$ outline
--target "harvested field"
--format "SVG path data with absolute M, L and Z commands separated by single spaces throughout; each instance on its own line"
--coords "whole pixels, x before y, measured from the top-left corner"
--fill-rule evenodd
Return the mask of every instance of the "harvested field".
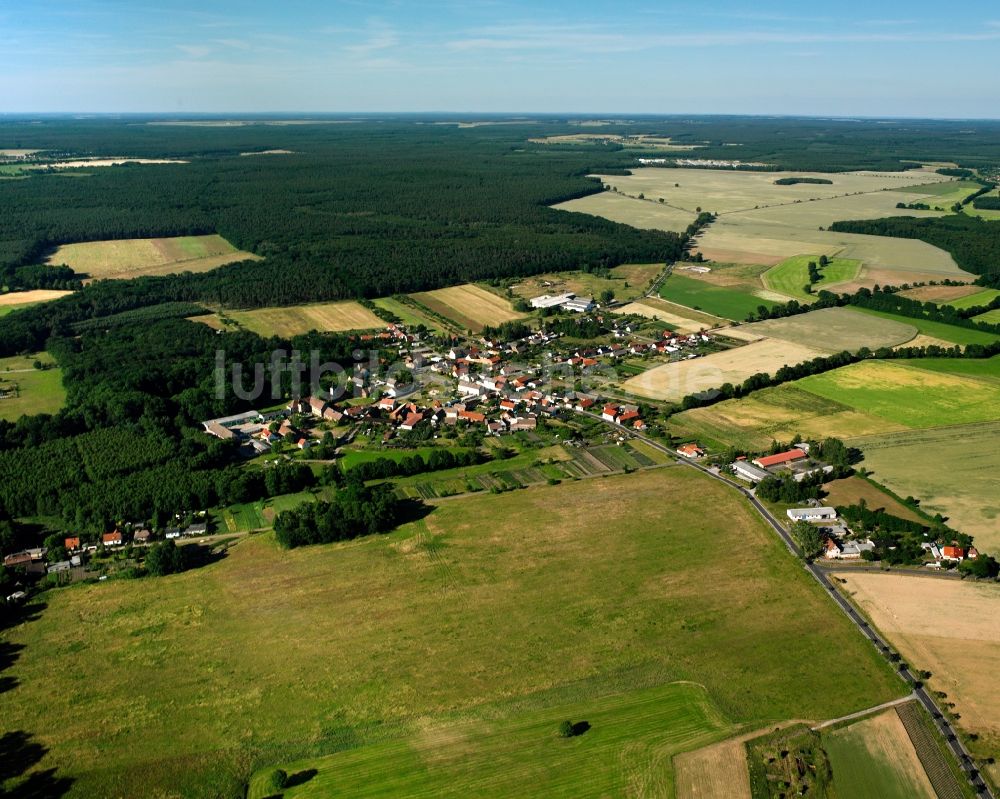
M 928 182 L 928 174 L 917 176 L 904 173 L 873 173 L 869 172 L 829 173 L 756 172 L 745 170 L 723 170 L 650 167 L 633 169 L 631 175 L 598 176 L 604 182 L 633 197 L 641 193 L 657 201 L 661 196 L 671 205 L 694 212 L 697 207 L 716 213 L 726 213 L 769 206 L 787 206 L 819 198 L 826 199 L 842 197 L 846 200 L 859 198 L 844 197 L 861 191 L 862 202 L 870 195 L 877 198 L 918 182 Z M 784 177 L 814 177 L 832 180 L 832 184 L 775 185 L 774 181 Z M 911 194 L 905 199 L 912 201 L 916 195 Z M 892 206 L 900 199 L 893 199 Z
M 654 306 L 656 300 L 643 299 L 615 309 L 613 312 L 628 315 L 636 315 L 661 321 L 669 325 L 678 332 L 685 333 L 690 333 L 716 326 L 721 320 L 713 324 L 700 323 L 680 315 L 676 312 L 688 310 L 662 302 Z
M 179 159 L 158 159 L 127 157 L 116 157 L 114 158 L 93 158 L 59 161 L 54 161 L 38 164 L 34 163 L 25 165 L 26 169 L 72 169 L 90 167 L 102 168 L 127 164 L 153 165 L 166 164 L 185 164 L 190 162 Z
M 685 752 L 675 757 L 674 764 L 676 771 L 675 790 L 677 799 L 751 799 L 752 795 L 747 763 L 747 753 L 744 742 L 772 731 L 776 728 L 770 727 L 765 730 L 750 732 L 689 752 Z
M 871 717 L 823 734 L 823 743 L 829 757 L 837 795 L 857 799 L 938 799 L 905 728 L 894 708 Z
M 938 346 L 946 348 L 954 347 L 953 343 L 945 340 L 919 333 L 915 337 L 904 343 L 893 347 L 894 351 L 905 348 L 916 348 L 932 346 Z
M 622 383 L 622 389 L 639 396 L 663 400 L 678 400 L 687 395 L 720 387 L 725 383 L 739 383 L 754 374 L 761 372 L 772 374 L 782 366 L 800 363 L 823 354 L 818 350 L 794 343 L 775 340 L 764 340 L 730 350 L 714 353 L 707 356 L 661 365 Z
M 970 744 L 978 755 L 1000 756 L 1000 692 L 996 691 L 995 677 L 1000 671 L 1000 585 L 876 573 L 844 573 L 837 576 L 846 581 L 843 588 L 914 668 L 930 671 L 929 688 L 947 693 L 961 719 L 957 722 L 963 729 L 980 735 L 980 741 Z
M 160 275 L 184 272 L 206 272 L 228 263 L 247 260 L 260 260 L 260 256 L 237 250 L 219 235 L 207 235 L 165 238 L 112 240 L 61 245 L 45 262 L 54 265 L 67 265 L 92 279 L 125 279 L 147 275 Z
M 846 350 L 856 351 L 864 347 L 875 349 L 882 347 L 891 347 L 912 340 L 917 334 L 916 327 L 896 321 L 876 319 L 844 307 L 821 309 L 793 316 L 756 322 L 739 327 L 751 334 L 775 338 L 833 353 Z
M 272 336 L 289 337 L 314 330 L 321 331 L 339 331 L 381 329 L 386 323 L 358 302 L 347 301 L 312 305 L 256 309 L 248 311 L 226 311 L 225 316 L 244 328 L 265 337 Z M 195 317 L 196 321 L 216 326 L 211 321 L 216 317 Z
M 795 382 L 796 386 L 812 393 L 913 429 L 966 424 L 1000 419 L 1000 385 L 940 372 L 930 372 L 891 361 L 867 360 L 828 372 L 809 376 Z
M 603 291 L 610 290 L 614 292 L 616 300 L 623 302 L 640 297 L 664 270 L 664 264 L 628 264 L 609 269 L 608 278 L 581 271 L 573 271 L 543 274 L 527 278 L 511 287 L 513 293 L 517 296 L 528 300 L 543 294 L 555 295 L 571 292 L 579 296 L 598 298 Z
M 394 314 L 402 320 L 403 324 L 410 326 L 423 325 L 431 330 L 442 331 L 442 324 L 433 317 L 423 312 L 418 308 L 394 298 L 386 297 L 373 300 L 374 304 L 380 308 Z
M 1000 551 L 1000 495 L 996 490 L 996 475 L 1000 469 L 1000 421 L 854 438 L 849 443 L 864 452 L 864 466 L 872 471 L 873 478 L 901 496 L 911 495 L 920 499 L 922 509 L 930 515 L 939 512 L 948 518 L 951 527 L 974 536 L 984 552 Z
M 611 192 L 604 192 L 561 203 L 551 207 L 560 210 L 590 214 L 642 229 L 650 229 L 677 232 L 682 232 L 697 218 L 694 212 L 649 200 L 644 200 Z
M 708 407 L 689 410 L 671 417 L 671 428 L 679 435 L 689 436 L 724 447 L 730 444 L 749 449 L 764 449 L 774 440 L 789 440 L 798 434 L 808 438 L 823 438 L 829 436 L 844 438 L 906 430 L 904 426 L 851 408 L 841 403 L 823 399 L 800 388 L 794 383 L 754 392 L 751 396 L 737 400 L 730 400 Z
M 835 507 L 857 504 L 863 499 L 871 510 L 882 509 L 895 516 L 924 524 L 925 520 L 920 515 L 869 481 L 859 476 L 852 476 L 832 481 L 824 485 L 824 489 L 827 493 L 826 503 Z
M 951 304 L 949 301 L 965 297 L 972 294 L 976 294 L 982 291 L 982 287 L 970 284 L 956 286 L 946 285 L 925 286 L 900 292 L 900 295 L 917 300 L 934 302 L 938 304 Z
M 23 291 L 0 294 L 0 308 L 8 308 L 26 306 L 61 298 L 72 293 L 72 291 L 40 289 Z
M 412 295 L 416 301 L 430 310 L 454 321 L 473 332 L 477 332 L 487 325 L 498 325 L 504 322 L 523 318 L 527 315 L 514 311 L 509 301 L 479 286 L 472 284 L 466 284 Z

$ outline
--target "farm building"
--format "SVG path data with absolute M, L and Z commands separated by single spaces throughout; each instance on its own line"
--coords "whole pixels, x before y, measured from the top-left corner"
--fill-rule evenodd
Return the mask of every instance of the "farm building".
M 825 507 L 808 507 L 806 508 L 787 509 L 786 513 L 789 519 L 793 521 L 811 521 L 834 520 L 838 517 L 835 508 Z
M 594 307 L 594 303 L 592 299 L 588 298 L 575 298 L 567 301 L 562 304 L 562 307 L 567 310 L 579 313 L 585 313 L 591 311 Z
M 764 456 L 754 459 L 753 463 L 762 469 L 766 469 L 778 466 L 790 464 L 807 458 L 807 454 L 802 448 L 796 448 L 785 452 L 772 455 Z
M 738 476 L 750 482 L 758 483 L 771 475 L 762 469 L 746 461 L 739 460 L 732 463 L 731 466 Z
M 560 295 L 541 295 L 530 300 L 531 307 L 536 309 L 557 307 L 562 305 L 567 302 L 574 300 L 575 294 L 571 292 Z
M 695 443 L 689 443 L 681 445 L 677 448 L 677 452 L 682 456 L 693 459 L 705 455 L 704 450 Z

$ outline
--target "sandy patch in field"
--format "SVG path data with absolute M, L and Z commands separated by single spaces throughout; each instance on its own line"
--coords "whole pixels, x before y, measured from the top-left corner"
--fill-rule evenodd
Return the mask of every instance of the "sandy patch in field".
M 294 151 L 283 149 L 271 149 L 271 150 L 243 152 L 239 153 L 241 157 L 245 157 L 259 155 L 279 155 L 294 154 Z
M 0 149 L 0 156 L 7 157 L 26 157 L 42 151 L 37 149 L 29 149 L 8 148 L 4 149 Z
M 621 385 L 624 390 L 637 395 L 661 400 L 678 400 L 689 394 L 696 393 L 719 387 L 726 383 L 741 383 L 751 375 L 762 372 L 772 374 L 782 366 L 796 364 L 823 355 L 819 350 L 790 342 L 767 339 L 729 350 L 697 358 L 665 364 L 629 379 Z
M 1000 735 L 1000 693 L 996 689 L 996 676 L 1000 671 L 1000 585 L 875 573 L 842 573 L 837 576 L 847 581 L 844 588 L 914 667 L 933 672 L 928 682 L 932 689 L 946 692 L 961 716 L 960 724 L 964 729 L 995 737 Z
M 42 302 L 60 298 L 68 295 L 72 293 L 71 291 L 38 289 L 36 290 L 12 292 L 5 294 L 0 294 L 0 306 L 15 306 Z
M 661 321 L 675 327 L 678 332 L 691 333 L 705 328 L 706 326 L 663 309 L 649 304 L 645 300 L 634 302 L 614 310 L 615 313 L 640 316 Z

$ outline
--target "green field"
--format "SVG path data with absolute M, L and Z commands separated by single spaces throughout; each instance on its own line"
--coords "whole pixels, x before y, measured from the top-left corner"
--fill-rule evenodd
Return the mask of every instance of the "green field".
M 33 355 L 4 358 L 0 359 L 0 390 L 10 391 L 16 389 L 16 396 L 0 398 L 0 419 L 15 421 L 23 415 L 54 414 L 61 409 L 65 401 L 65 390 L 62 384 L 61 370 L 57 368 L 39 370 L 32 368 L 36 359 L 44 364 L 54 364 L 53 359 L 46 353 L 38 353 Z
M 921 334 L 937 338 L 947 342 L 958 344 L 989 344 L 997 340 L 998 336 L 994 334 L 923 319 L 918 319 L 885 312 L 861 308 L 855 308 L 857 311 L 915 326 Z
M 435 795 L 449 789 L 461 761 L 483 765 L 465 771 L 469 794 L 496 794 L 495 785 L 550 795 L 586 794 L 598 770 L 606 795 L 620 795 L 635 785 L 659 786 L 672 780 L 669 754 L 734 728 L 751 729 L 785 718 L 832 718 L 887 700 L 905 690 L 897 678 L 735 492 L 691 470 L 673 468 L 453 500 L 391 534 L 336 545 L 281 551 L 268 534 L 246 538 L 217 562 L 186 574 L 147 580 L 115 580 L 48 593 L 38 618 L 2 632 L 3 641 L 23 648 L 5 675 L 17 682 L 5 695 L 4 726 L 32 734 L 49 751 L 40 765 L 73 780 L 70 796 L 115 795 L 241 796 L 251 773 L 270 764 L 314 762 L 316 785 L 356 785 L 367 767 L 374 792 L 402 794 L 411 785 Z M 559 740 L 554 728 L 568 715 L 593 727 L 576 740 Z M 699 699 L 667 684 L 689 681 L 704 687 L 708 700 Z M 838 691 L 816 691 L 816 663 Z M 65 690 L 68 674 L 78 689 Z
M 996 526 L 1000 513 L 1000 498 L 996 490 L 996 475 L 1000 467 L 1000 421 L 926 430 L 906 431 L 855 439 L 850 442 L 864 453 L 864 466 L 874 472 L 872 477 L 900 496 L 912 495 L 921 499 L 921 509 L 930 514 L 941 512 L 953 528 L 976 537 L 977 545 L 984 551 L 993 553 L 1000 549 L 1000 529 Z
M 361 797 L 580 796 L 618 795 L 625 785 L 640 784 L 645 795 L 672 795 L 673 775 L 670 760 L 675 753 L 694 749 L 730 735 L 736 728 L 724 720 L 702 687 L 693 683 L 673 683 L 592 700 L 583 698 L 573 702 L 498 718 L 441 720 L 429 723 L 406 738 L 359 748 L 321 758 L 298 761 L 283 766 L 290 775 L 316 773 L 307 782 L 283 793 L 285 799 L 340 796 Z M 578 737 L 567 740 L 557 738 L 555 719 L 586 721 L 590 728 Z M 263 769 L 252 783 L 247 799 L 262 799 L 270 795 L 261 784 L 269 769 Z
M 925 195 L 912 201 L 925 203 L 932 208 L 949 211 L 954 204 L 961 202 L 972 193 L 983 187 L 974 181 L 959 180 L 933 183 L 900 188 L 898 191 L 915 194 Z
M 673 273 L 660 287 L 660 295 L 663 299 L 735 321 L 742 321 L 752 312 L 762 305 L 771 308 L 778 303 L 757 297 L 751 294 L 710 284 L 706 282 L 678 275 Z
M 1000 295 L 1000 290 L 996 289 L 983 289 L 985 290 L 943 303 L 951 306 L 957 309 L 963 309 L 987 305 L 993 300 Z
M 969 359 L 931 358 L 907 360 L 900 360 L 899 363 L 921 369 L 995 381 L 1000 381 L 1000 355 L 987 359 Z
M 974 321 L 992 324 L 1000 324 L 1000 309 L 995 309 L 974 317 Z
M 796 382 L 798 387 L 825 398 L 914 429 L 1000 420 L 1000 386 L 944 373 L 932 373 L 893 362 L 865 361 L 824 373 L 810 376 Z
M 893 709 L 882 714 L 824 734 L 823 746 L 829 758 L 837 796 L 846 799 L 935 799 L 935 795 L 905 730 Z
M 768 270 L 763 276 L 764 284 L 771 289 L 792 298 L 808 301 L 813 301 L 816 292 L 853 279 L 858 275 L 861 265 L 859 260 L 836 258 L 829 259 L 828 265 L 820 269 L 822 280 L 813 286 L 813 294 L 805 293 L 804 286 L 810 282 L 808 266 L 809 262 L 819 262 L 819 255 L 803 255 L 790 258 Z

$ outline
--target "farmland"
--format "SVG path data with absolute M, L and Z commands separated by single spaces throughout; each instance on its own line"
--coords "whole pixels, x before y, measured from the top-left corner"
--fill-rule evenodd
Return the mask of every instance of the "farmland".
M 837 370 L 810 376 L 796 382 L 798 387 L 825 398 L 914 429 L 988 421 L 1000 418 L 1000 386 L 944 373 L 916 369 L 894 362 L 863 361 Z
M 819 257 L 806 255 L 789 258 L 768 270 L 763 276 L 763 281 L 767 287 L 788 297 L 801 300 L 811 301 L 814 295 L 804 292 L 805 285 L 810 283 L 808 266 L 809 262 L 818 262 Z M 821 270 L 822 280 L 813 287 L 813 291 L 826 290 L 833 290 L 837 284 L 852 280 L 858 275 L 861 265 L 860 261 L 838 258 L 832 258 Z
M 682 232 L 694 221 L 697 215 L 693 211 L 654 201 L 627 196 L 612 192 L 604 192 L 572 200 L 552 206 L 559 210 L 591 214 L 638 228 Z
M 414 300 L 431 311 L 452 320 L 472 332 L 477 332 L 487 325 L 496 325 L 521 318 L 526 315 L 514 311 L 509 301 L 485 289 L 473 284 L 466 284 L 412 295 Z
M 905 364 L 917 368 L 937 372 L 941 372 L 992 381 L 1000 383 L 1000 355 L 987 359 L 977 359 L 929 358 L 899 361 Z
M 823 735 L 823 744 L 829 758 L 837 794 L 855 799 L 936 799 L 936 795 L 905 729 L 895 709 L 890 709 L 879 714 Z
M 792 383 L 755 392 L 748 397 L 722 402 L 709 407 L 692 409 L 671 417 L 671 427 L 677 434 L 695 438 L 723 447 L 730 444 L 751 449 L 765 449 L 772 440 L 789 440 L 797 434 L 815 438 L 830 436 L 845 438 L 903 430 L 904 426 L 866 413 L 840 403 L 824 399 L 803 389 Z
M 667 324 L 674 330 L 681 333 L 690 333 L 719 326 L 725 323 L 724 320 L 654 298 L 646 298 L 640 301 L 631 302 L 614 310 L 618 313 L 632 315 L 658 320 Z
M 392 313 L 400 319 L 405 325 L 415 327 L 422 325 L 433 331 L 441 331 L 442 324 L 413 305 L 394 298 L 389 297 L 372 300 L 376 306 Z
M 111 240 L 79 243 L 63 245 L 47 258 L 47 263 L 55 265 L 67 265 L 92 279 L 125 279 L 148 275 L 162 275 L 186 272 L 205 272 L 229 263 L 247 260 L 259 260 L 259 256 L 239 251 L 219 235 L 205 235 L 168 238 Z
M 870 509 L 882 509 L 895 516 L 917 522 L 925 521 L 921 516 L 870 481 L 856 475 L 852 476 L 835 480 L 825 484 L 823 489 L 827 492 L 826 503 L 833 506 L 857 505 L 862 499 Z
M 27 291 L 23 291 L 0 294 L 0 315 L 10 312 L 19 308 L 28 307 L 42 302 L 46 302 L 69 295 L 70 291 L 43 289 L 38 289 Z
M 1000 664 L 1000 589 L 996 585 L 872 573 L 856 574 L 845 573 L 838 576 L 846 582 L 842 588 L 863 610 L 874 624 L 915 668 L 930 671 L 929 688 L 945 692 L 961 717 L 958 725 L 966 731 L 978 734 L 980 740 L 969 743 L 975 755 L 982 757 L 1000 755 L 1000 697 L 996 690 L 994 675 Z
M 998 338 L 996 334 L 924 319 L 920 319 L 864 308 L 856 308 L 859 312 L 915 326 L 920 333 L 932 337 L 955 344 L 990 344 Z
M 770 308 L 775 306 L 776 302 L 755 296 L 751 293 L 713 285 L 708 282 L 677 274 L 673 274 L 660 285 L 660 295 L 663 299 L 717 316 L 736 321 L 741 321 L 761 306 Z
M 975 321 L 988 323 L 989 324 L 1000 324 L 1000 309 L 995 309 L 975 317 Z
M 855 438 L 850 443 L 864 452 L 864 466 L 873 471 L 873 478 L 901 496 L 912 495 L 921 499 L 921 509 L 931 514 L 939 512 L 948 518 L 951 526 L 976 537 L 977 542 L 987 552 L 1000 550 L 1000 536 L 996 521 L 1000 516 L 1000 501 L 996 489 L 996 474 L 1000 464 L 1000 422 L 995 421 L 925 430 L 907 431 Z
M 282 552 L 267 534 L 246 539 L 219 561 L 190 573 L 147 581 L 113 581 L 51 593 L 39 618 L 4 632 L 4 641 L 23 648 L 8 673 L 18 684 L 4 696 L 9 728 L 29 730 L 49 751 L 42 764 L 74 779 L 74 795 L 172 792 L 189 796 L 236 795 L 254 768 L 274 763 L 312 763 L 316 786 L 372 775 L 372 788 L 397 793 L 437 775 L 431 792 L 446 790 L 453 779 L 566 792 L 600 779 L 606 793 L 673 778 L 668 754 L 786 717 L 831 718 L 893 698 L 903 687 L 843 617 L 829 611 L 827 599 L 737 495 L 694 472 L 674 468 L 449 501 L 392 534 L 335 545 Z M 578 739 L 562 743 L 553 732 L 568 714 L 593 726 Z M 839 691 L 815 692 L 815 658 Z M 69 696 L 59 688 L 68 672 L 84 690 Z M 459 756 L 484 765 L 454 777 Z M 339 756 L 359 770 L 328 772 Z M 674 688 L 667 684 L 691 680 L 705 687 Z M 551 762 L 560 768 L 514 768 Z
M 823 355 L 818 350 L 794 343 L 775 340 L 763 340 L 730 350 L 713 353 L 705 357 L 674 362 L 655 367 L 624 382 L 621 387 L 632 394 L 662 400 L 678 400 L 687 395 L 719 387 L 726 383 L 740 383 L 752 375 L 760 372 L 773 373 L 782 366 L 799 363 Z
M 830 352 L 856 351 L 864 347 L 872 349 L 895 346 L 910 341 L 917 333 L 916 327 L 905 323 L 879 319 L 861 314 L 852 308 L 835 307 L 816 310 L 803 314 L 751 323 L 737 328 L 757 336 L 774 338 Z
M 617 301 L 626 302 L 642 295 L 664 269 L 664 264 L 632 264 L 615 267 L 607 271 L 606 275 L 577 271 L 544 274 L 530 277 L 511 286 L 512 292 L 518 297 L 529 300 L 542 294 L 554 295 L 571 292 L 578 296 L 598 298 L 605 290 L 612 290 Z
M 54 414 L 62 408 L 66 395 L 62 383 L 61 371 L 55 366 L 52 358 L 46 353 L 37 353 L 32 355 L 4 358 L 0 360 L 0 394 L 10 394 L 14 395 L 0 397 L 0 420 L 15 421 L 23 415 Z M 34 367 L 35 360 L 48 367 L 40 370 Z
M 293 336 L 313 330 L 324 331 L 342 331 L 376 329 L 384 327 L 386 323 L 365 307 L 356 302 L 339 302 L 276 308 L 265 308 L 246 311 L 226 311 L 223 316 L 195 317 L 197 321 L 212 325 L 233 326 L 246 329 L 265 337 L 274 336 Z
M 1000 295 L 1000 290 L 996 289 L 984 289 L 972 294 L 969 294 L 954 300 L 947 302 L 947 304 L 958 309 L 963 309 L 986 305 Z

